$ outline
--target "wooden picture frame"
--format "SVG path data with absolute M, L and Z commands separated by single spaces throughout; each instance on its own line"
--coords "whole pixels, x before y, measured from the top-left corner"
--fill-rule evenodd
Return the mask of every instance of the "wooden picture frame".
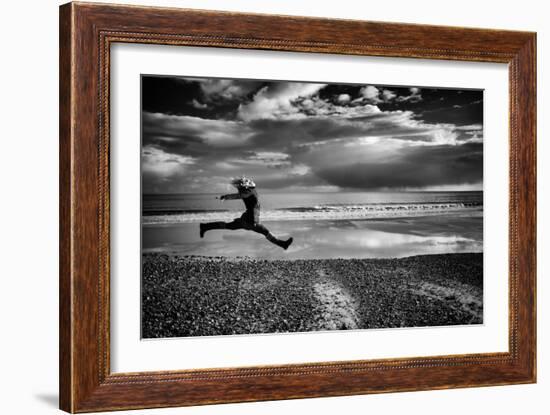
M 98 4 L 70 3 L 60 7 L 60 408 L 69 412 L 83 412 L 329 396 L 527 383 L 536 381 L 536 106 L 536 34 L 526 32 L 279 16 Z M 109 92 L 110 46 L 116 42 L 252 49 L 505 63 L 509 65 L 510 186 L 509 191 L 509 352 L 375 360 L 293 364 L 276 366 L 135 373 L 110 373 L 109 184 Z

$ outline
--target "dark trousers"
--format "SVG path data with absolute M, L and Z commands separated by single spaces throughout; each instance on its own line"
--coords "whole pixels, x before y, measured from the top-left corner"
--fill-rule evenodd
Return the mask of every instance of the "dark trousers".
M 216 229 L 225 229 L 234 230 L 243 229 L 248 230 L 259 233 L 263 235 L 271 242 L 277 245 L 281 246 L 284 242 L 275 237 L 265 226 L 258 222 L 254 222 L 248 219 L 244 213 L 241 217 L 234 220 L 230 222 L 213 222 L 207 223 L 202 225 L 205 232 L 206 231 Z

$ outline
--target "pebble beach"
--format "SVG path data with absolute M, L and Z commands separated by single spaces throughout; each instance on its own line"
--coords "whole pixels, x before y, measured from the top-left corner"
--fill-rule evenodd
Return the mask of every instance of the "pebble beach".
M 246 257 L 231 258 L 157 253 L 145 253 L 142 257 L 142 338 L 157 338 L 300 332 L 331 330 L 352 330 L 384 328 L 483 324 L 483 253 L 461 253 L 413 256 L 402 258 L 364 259 L 257 259 Z

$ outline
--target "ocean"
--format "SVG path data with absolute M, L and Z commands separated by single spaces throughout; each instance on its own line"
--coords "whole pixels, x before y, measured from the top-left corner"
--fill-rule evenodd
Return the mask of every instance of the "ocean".
M 142 204 L 142 252 L 166 252 L 184 255 L 224 256 L 228 257 L 245 256 L 270 259 L 277 258 L 297 259 L 320 258 L 352 258 L 401 257 L 420 254 L 433 254 L 463 252 L 482 252 L 483 236 L 483 192 L 349 192 L 327 193 L 263 193 L 259 190 L 261 207 L 261 222 L 282 239 L 292 235 L 294 242 L 287 252 L 266 241 L 262 235 L 247 231 L 216 230 L 207 233 L 204 239 L 199 238 L 198 223 L 213 221 L 231 221 L 245 211 L 242 200 L 220 201 L 215 194 L 144 194 Z

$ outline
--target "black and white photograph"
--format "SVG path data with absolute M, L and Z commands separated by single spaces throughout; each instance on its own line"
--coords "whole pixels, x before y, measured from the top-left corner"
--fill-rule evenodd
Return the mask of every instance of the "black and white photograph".
M 483 324 L 483 90 L 439 88 L 435 86 L 319 83 L 300 81 L 209 78 L 141 75 L 141 334 L 144 339 L 183 337 L 315 332 L 333 330 L 388 329 Z

